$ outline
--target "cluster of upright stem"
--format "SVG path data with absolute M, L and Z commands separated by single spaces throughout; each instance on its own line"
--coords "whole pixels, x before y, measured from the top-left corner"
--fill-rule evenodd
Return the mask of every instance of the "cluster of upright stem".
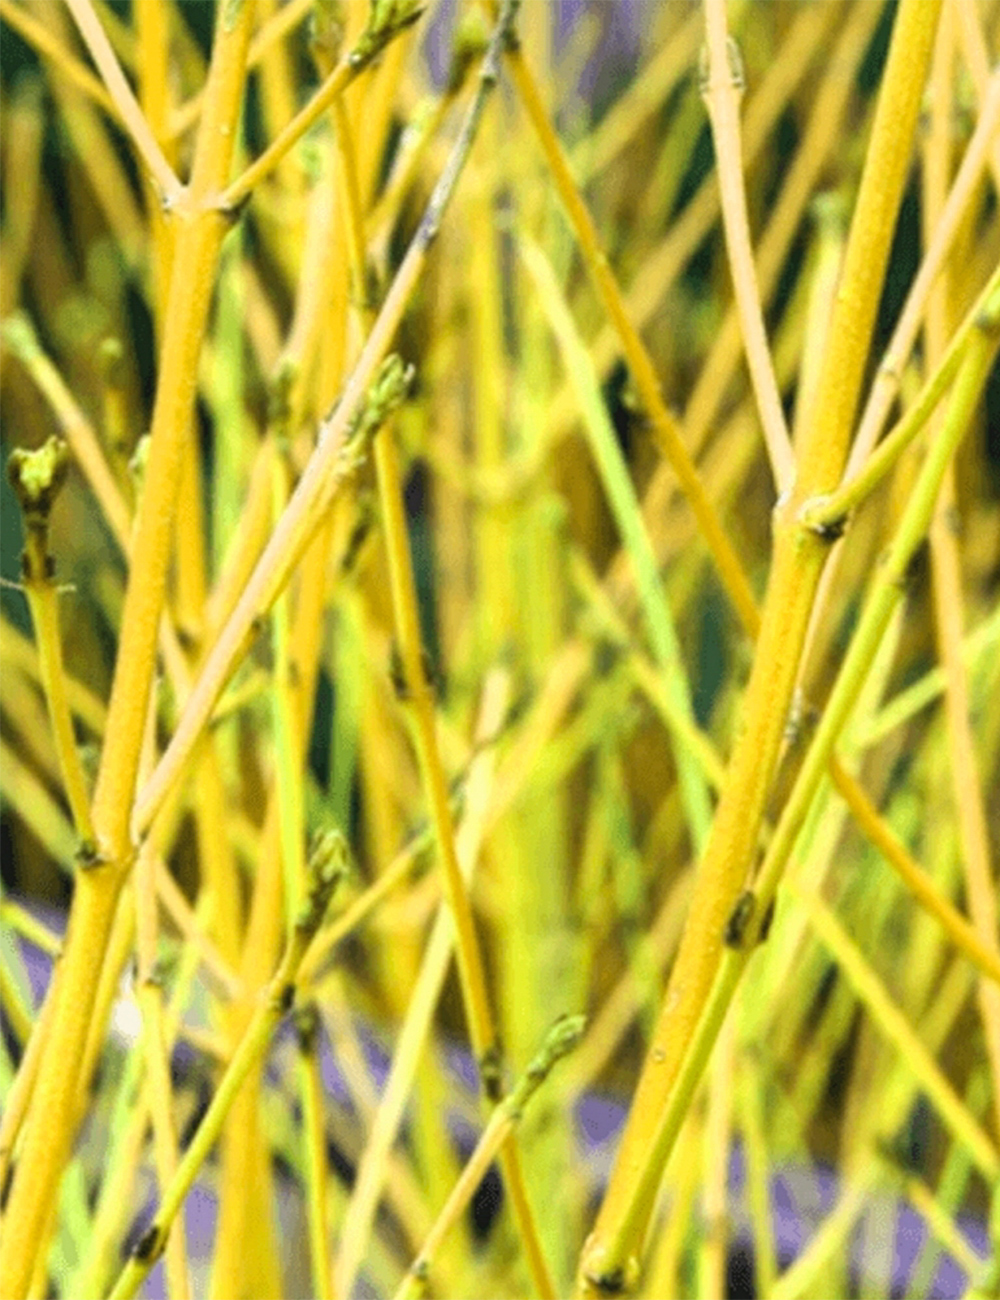
M 665 101 L 694 58 L 699 23 L 688 20 L 579 153 L 565 151 L 518 27 L 519 0 L 484 0 L 462 16 L 450 77 L 376 200 L 379 150 L 370 150 L 359 105 L 390 122 L 401 83 L 383 74 L 423 11 L 419 0 L 349 3 L 347 41 L 336 5 L 316 0 L 309 46 L 319 84 L 300 107 L 289 93 L 259 157 L 237 165 L 249 72 L 259 69 L 260 99 L 283 100 L 273 56 L 307 4 L 219 0 L 204 88 L 171 113 L 165 4 L 138 5 L 134 52 L 87 0 L 66 5 L 98 76 L 15 0 L 0 0 L 0 16 L 54 66 L 54 85 L 125 132 L 146 182 L 157 371 L 149 432 L 130 464 L 120 343 L 105 339 L 99 368 L 105 448 L 24 314 L 4 297 L 3 343 L 40 391 L 62 434 L 7 463 L 26 533 L 21 572 L 55 759 L 76 842 L 74 896 L 63 947 L 38 1016 L 11 1000 L 24 1050 L 0 1123 L 3 1291 L 19 1300 L 42 1290 L 60 1193 L 123 965 L 136 953 L 143 1038 L 127 1069 L 136 1099 L 126 1142 L 136 1163 L 151 1118 L 158 1208 L 113 1284 L 112 1300 L 133 1296 L 163 1254 L 175 1300 L 192 1290 L 183 1234 L 171 1230 L 201 1169 L 220 1140 L 220 1221 L 211 1292 L 278 1286 L 278 1255 L 258 1174 L 269 1154 L 260 1103 L 266 1052 L 278 1025 L 294 1008 L 311 1280 L 323 1299 L 355 1287 L 383 1195 L 398 1199 L 416 1255 L 398 1287 L 402 1299 L 453 1276 L 449 1237 L 492 1161 L 500 1162 L 522 1270 L 542 1300 L 553 1300 L 573 1264 L 525 1170 L 523 1110 L 556 1061 L 583 1040 L 555 1104 L 595 1079 L 677 946 L 610 1179 L 574 1270 L 579 1298 L 627 1294 L 677 1275 L 682 1225 L 644 1259 L 665 1170 L 705 1138 L 715 1161 L 703 1193 L 707 1212 L 722 1214 L 736 1040 L 723 1026 L 782 897 L 841 967 L 878 1028 L 893 1041 L 971 1165 L 993 1183 L 1000 1175 L 998 1147 L 936 1063 L 947 1016 L 918 1036 L 810 878 L 789 868 L 827 780 L 954 953 L 944 992 L 956 1000 L 975 976 L 995 1106 L 1000 1106 L 1000 962 L 987 830 L 970 725 L 952 460 L 979 404 L 1000 344 L 1000 268 L 983 268 L 966 314 L 950 313 L 951 259 L 985 168 L 999 169 L 1000 73 L 990 73 L 960 0 L 899 0 L 846 240 L 843 196 L 823 201 L 794 420 L 783 409 L 789 351 L 766 311 L 851 92 L 826 77 L 786 186 L 754 255 L 748 170 L 831 25 L 823 14 L 802 13 L 760 90 L 748 88 L 722 0 L 703 0 L 702 98 L 711 124 L 717 182 L 690 202 L 652 261 L 651 282 L 671 281 L 720 215 L 734 299 L 682 418 L 672 412 L 643 330 L 658 302 L 641 280 L 626 294 L 578 177 L 598 175 L 647 115 L 647 75 Z M 530 132 L 584 268 L 584 299 L 532 235 L 528 199 L 497 219 L 509 163 L 470 170 L 472 374 L 454 380 L 459 402 L 470 389 L 476 470 L 423 430 L 420 451 L 450 489 L 477 508 L 473 557 L 480 584 L 476 627 L 449 635 L 482 637 L 480 720 L 457 780 L 459 746 L 430 672 L 405 491 L 415 368 L 402 324 L 431 273 L 432 254 L 504 72 L 513 91 L 509 121 Z M 696 860 L 627 952 L 627 968 L 585 1037 L 582 1016 L 563 1016 L 510 1090 L 501 1040 L 519 1020 L 491 969 L 470 887 L 475 865 L 519 859 L 512 875 L 483 887 L 495 914 L 545 928 L 549 906 L 594 908 L 611 840 L 625 843 L 610 890 L 621 902 L 639 880 L 616 728 L 636 695 L 664 725 L 677 775 L 669 835 Z M 382 873 L 328 925 L 324 919 L 352 858 L 339 829 L 304 847 L 317 810 L 308 770 L 312 712 L 331 588 L 351 572 L 377 518 L 386 591 L 370 627 L 385 635 L 395 694 L 364 710 L 365 726 L 403 719 L 391 748 L 424 820 L 391 862 L 396 776 L 363 811 Z M 887 823 L 841 751 L 855 710 L 897 628 L 907 576 L 928 534 L 968 920 Z M 439 871 L 413 893 L 438 912 L 415 973 L 384 1095 L 356 1090 L 368 1129 L 335 1253 L 321 1062 L 330 953 L 405 881 L 428 849 Z M 210 593 L 197 439 L 205 349 L 243 351 L 242 307 L 226 269 L 247 205 L 261 197 L 260 223 L 285 219 L 272 199 L 285 183 L 310 203 L 278 259 L 301 269 L 291 324 L 270 375 L 271 406 L 243 504 L 224 481 L 238 523 Z M 49 514 L 74 459 L 108 523 L 128 570 L 107 712 L 66 671 Z M 754 656 L 727 760 L 697 720 L 657 544 L 685 527 L 696 532 Z M 484 1131 L 456 1180 L 431 1167 L 423 1203 L 389 1172 L 451 960 L 478 1079 Z M 902 464 L 903 500 L 813 731 L 801 739 L 792 721 L 811 686 L 815 647 L 855 517 Z M 759 433 L 775 495 L 766 594 L 759 609 L 715 473 L 699 460 L 743 347 L 753 396 L 718 436 L 742 457 Z M 227 999 L 209 1042 L 222 1066 L 210 1106 L 181 1152 L 171 1112 L 170 1050 L 198 969 Z M 929 74 L 929 127 L 923 162 L 927 251 L 863 406 L 864 377 Z M 582 417 L 596 478 L 622 545 L 603 577 L 553 509 L 550 453 Z M 270 692 L 274 778 L 262 817 L 234 819 L 214 727 L 264 690 Z M 760 1079 L 740 1096 L 760 1284 L 783 1296 L 815 1277 L 824 1237 L 782 1278 L 771 1246 Z M 643 503 L 606 408 L 601 373 L 621 356 L 658 465 Z M 950 69 L 963 20 L 980 102 L 979 122 L 949 188 Z M 602 795 L 582 822 L 578 887 L 570 867 L 568 808 L 537 806 L 591 747 Z M 507 415 L 504 258 L 535 296 L 509 313 L 524 334 L 521 411 Z M 122 1159 L 99 1193 L 93 1250 L 73 1281 L 106 1291 Z M 243 393 L 212 387 L 217 475 L 237 477 Z M 164 862 L 186 812 L 196 828 L 200 894 L 189 905 Z M 540 617 L 511 662 L 502 641 L 527 627 L 510 573 L 528 554 Z M 426 159 L 438 172 L 401 257 L 387 248 Z M 183 937 L 182 971 L 169 1001 L 159 979 L 161 905 Z M 876 22 L 857 0 L 832 48 L 855 68 Z M 449 339 L 419 355 L 421 391 L 454 363 Z M 307 133 L 327 119 L 327 172 L 307 182 Z M 362 662 L 335 683 L 337 727 L 348 727 Z M 573 313 L 592 290 L 607 327 L 588 345 Z M 336 610 L 339 662 L 364 599 L 353 591 Z M 274 664 L 227 686 L 270 628 Z M 700 1259 L 705 1284 L 722 1274 L 722 1238 L 709 1235 Z M 77 744 L 82 719 L 103 741 L 93 779 Z M 132 271 L 140 258 L 130 197 L 119 240 Z M 509 708 L 511 681 L 531 678 L 528 721 Z M 24 267 L 15 195 L 5 265 Z M 826 1224 L 828 1237 L 849 1229 L 856 1187 Z M 924 326 L 923 382 L 903 369 Z M 179 138 L 194 126 L 191 172 L 181 179 Z M 551 403 L 541 377 L 549 365 L 569 378 Z M 237 844 L 258 862 L 249 892 L 239 874 Z M 675 1187 L 688 1215 L 698 1180 L 685 1170 Z M 517 958 L 501 950 L 497 968 L 522 987 Z M 382 82 L 372 101 L 353 100 L 361 76 Z M 447 152 L 432 153 L 453 109 L 457 126 Z M 714 1049 L 705 1116 L 696 1102 Z M 899 392 L 904 411 L 879 442 Z

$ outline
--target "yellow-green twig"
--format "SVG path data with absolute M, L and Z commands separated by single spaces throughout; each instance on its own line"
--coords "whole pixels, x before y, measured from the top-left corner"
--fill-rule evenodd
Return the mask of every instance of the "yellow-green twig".
M 705 0 L 708 59 L 707 83 L 703 92 L 711 119 L 730 272 L 732 276 L 748 364 L 774 481 L 779 495 L 789 489 L 794 478 L 795 462 L 766 336 L 752 252 L 741 158 L 738 104 L 745 80 L 738 48 L 727 33 L 724 0 Z
M 263 153 L 225 190 L 221 200 L 222 206 L 228 210 L 236 209 L 262 180 L 272 172 L 296 142 L 323 114 L 348 86 L 394 38 L 419 18 L 421 11 L 415 0 L 404 0 L 400 6 L 372 6 L 372 21 L 355 46 L 332 71 L 304 108 L 285 127 Z M 379 22 L 378 13 L 384 16 Z
M 445 1237 L 470 1200 L 489 1165 L 521 1118 L 525 1107 L 533 1094 L 544 1081 L 556 1061 L 573 1049 L 583 1032 L 584 1017 L 576 1015 L 562 1017 L 551 1029 L 537 1055 L 512 1090 L 497 1106 L 425 1242 L 396 1293 L 396 1300 L 417 1300 L 422 1295 L 430 1269 Z
M 110 1300 L 127 1300 L 132 1297 L 163 1251 L 170 1228 L 198 1172 L 218 1138 L 228 1112 L 250 1070 L 257 1064 L 275 1029 L 294 1001 L 297 975 L 303 957 L 324 916 L 333 894 L 346 876 L 350 864 L 346 841 L 338 831 L 329 831 L 319 841 L 310 858 L 308 893 L 297 917 L 277 969 L 268 986 L 266 997 L 254 1014 L 231 1059 L 209 1107 L 178 1166 L 172 1181 L 163 1191 L 156 1215 L 136 1246 L 112 1290 Z
M 901 454 L 926 424 L 954 379 L 965 356 L 984 309 L 1000 285 L 1000 267 L 998 267 L 974 305 L 954 334 L 944 354 L 901 419 L 854 475 L 849 477 L 834 491 L 804 503 L 801 516 L 803 523 L 815 530 L 838 530 L 856 506 L 863 502 L 896 464 Z
M 654 367 L 632 321 L 589 214 L 572 177 L 563 149 L 553 130 L 534 78 L 519 48 L 514 47 L 509 56 L 509 65 L 520 99 L 532 123 L 590 273 L 619 338 L 643 404 L 648 413 L 657 445 L 674 469 L 689 500 L 719 570 L 720 576 L 744 625 L 752 631 L 758 626 L 753 596 L 739 562 L 709 500 L 675 420 L 664 402 Z
M 63 787 L 80 841 L 84 859 L 96 851 L 89 804 L 90 797 L 74 733 L 63 666 L 57 587 L 54 580 L 55 562 L 48 550 L 49 512 L 68 469 L 68 447 L 61 439 L 51 438 L 34 453 L 16 449 L 8 461 L 8 473 L 24 515 L 26 532 L 25 548 L 22 555 L 22 579 L 35 627 L 41 681 L 45 692 Z
M 89 0 L 67 0 L 68 7 L 106 86 L 116 105 L 120 119 L 159 188 L 162 202 L 175 202 L 182 188 L 181 183 L 168 162 L 123 73 L 109 41 Z

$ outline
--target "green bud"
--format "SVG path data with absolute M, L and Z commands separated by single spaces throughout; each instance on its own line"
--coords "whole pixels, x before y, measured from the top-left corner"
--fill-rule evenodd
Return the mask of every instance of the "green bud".
M 480 6 L 467 11 L 461 18 L 457 26 L 453 40 L 447 88 L 447 94 L 454 95 L 459 91 L 472 65 L 485 54 L 489 44 L 490 26 L 486 15 Z
M 410 364 L 405 364 L 397 353 L 392 353 L 383 362 L 363 402 L 350 421 L 342 455 L 349 467 L 355 465 L 367 454 L 368 446 L 377 431 L 406 398 L 415 374 L 415 368 Z
M 358 71 L 372 61 L 393 38 L 406 27 L 416 22 L 423 10 L 422 0 L 371 0 L 368 24 L 349 56 L 349 63 Z
M 47 521 L 54 499 L 65 480 L 69 465 L 69 450 L 65 441 L 52 435 L 41 447 L 31 451 L 21 448 L 14 449 L 8 459 L 8 478 L 29 523 L 36 525 Z
M 296 928 L 304 932 L 314 932 L 321 924 L 327 908 L 335 890 L 351 874 L 352 860 L 347 840 L 339 829 L 331 828 L 318 834 L 312 844 L 307 865 L 308 881 L 308 893 L 296 919 Z
M 572 1050 L 580 1040 L 585 1028 L 585 1016 L 579 1015 L 561 1015 L 550 1028 L 540 1048 L 512 1093 L 511 1101 L 517 1114 L 547 1076 L 557 1061 Z

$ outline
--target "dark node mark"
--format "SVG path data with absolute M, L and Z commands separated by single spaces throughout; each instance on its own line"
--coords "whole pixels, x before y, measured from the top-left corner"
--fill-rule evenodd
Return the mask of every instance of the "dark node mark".
M 421 647 L 421 664 L 425 682 L 435 695 L 441 695 L 444 688 L 444 678 L 442 673 L 426 647 Z
M 409 682 L 401 653 L 397 644 L 393 641 L 390 656 L 389 676 L 397 699 L 403 702 L 413 699 L 413 685 Z M 420 658 L 422 681 L 418 684 L 438 695 L 442 691 L 443 679 L 427 649 L 422 646 Z
M 390 657 L 389 674 L 394 692 L 398 700 L 405 701 L 411 698 L 410 691 L 401 654 L 398 646 L 394 641 L 391 646 Z
M 346 544 L 340 565 L 341 575 L 348 575 L 355 566 L 359 558 L 361 550 L 371 532 L 374 521 L 373 512 L 365 509 L 361 514 L 354 526 Z
M 182 649 L 189 653 L 197 650 L 200 638 L 197 632 L 189 625 L 182 623 L 178 623 L 176 630 L 178 642 Z
M 318 1036 L 319 1024 L 319 1017 L 317 1009 L 314 1003 L 309 1003 L 299 1009 L 296 1014 L 294 1023 L 298 1048 L 301 1054 L 305 1056 L 312 1055 L 315 1050 Z
M 756 896 L 752 890 L 744 890 L 739 897 L 726 923 L 723 935 L 724 944 L 730 948 L 739 949 L 744 946 L 747 929 L 755 913 L 757 904 Z
M 875 1148 L 881 1158 L 902 1174 L 911 1176 L 918 1171 L 912 1152 L 908 1148 L 903 1135 L 897 1132 L 891 1136 L 878 1136 L 875 1141 Z
M 902 593 L 907 594 L 919 588 L 926 576 L 929 546 L 928 539 L 924 538 L 914 549 L 906 564 L 905 568 L 897 583 Z
M 234 204 L 230 203 L 221 203 L 218 211 L 231 227 L 235 226 L 242 217 L 252 197 L 252 191 L 249 191 Z
M 587 1280 L 602 1294 L 608 1296 L 615 1296 L 623 1294 L 625 1290 L 625 1270 L 623 1266 L 619 1266 L 607 1272 L 587 1275 Z
M 497 735 L 492 739 L 498 739 L 501 734 L 514 726 L 525 717 L 535 697 L 536 691 L 532 686 L 527 686 L 512 699 Z
M 95 842 L 90 840 L 84 840 L 78 846 L 75 855 L 75 861 L 78 868 L 82 870 L 89 871 L 106 864 L 107 860 Z
M 614 640 L 606 637 L 600 637 L 595 644 L 593 654 L 593 668 L 594 676 L 602 679 L 609 675 L 621 658 L 624 650 L 623 646 Z
M 295 986 L 293 981 L 285 984 L 278 994 L 276 1001 L 276 1005 L 280 1014 L 284 1015 L 292 1007 L 295 997 Z
M 820 540 L 832 544 L 841 538 L 846 530 L 849 515 L 845 514 L 835 519 L 813 525 L 812 531 Z
M 482 1054 L 478 1063 L 478 1068 L 484 1094 L 489 1101 L 498 1102 L 503 1096 L 502 1078 L 502 1051 L 499 1043 L 494 1042 Z
M 772 897 L 767 906 L 761 919 L 757 941 L 759 945 L 763 943 L 767 940 L 773 921 L 775 912 L 776 900 Z
M 76 850 L 75 859 L 78 866 L 85 869 L 96 865 L 100 859 L 98 848 L 95 842 L 89 839 L 81 840 Z
M 151 1263 L 161 1254 L 165 1245 L 165 1237 L 160 1231 L 158 1225 L 154 1222 L 140 1237 L 132 1251 L 133 1258 L 140 1263 Z

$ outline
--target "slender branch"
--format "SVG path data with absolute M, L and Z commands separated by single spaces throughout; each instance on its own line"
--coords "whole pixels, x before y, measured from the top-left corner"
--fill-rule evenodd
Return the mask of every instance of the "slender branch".
M 868 463 L 879 434 L 899 389 L 900 379 L 920 326 L 929 293 L 941 271 L 963 217 L 974 197 L 1000 122 L 1000 72 L 1000 68 L 991 76 L 977 124 L 934 230 L 867 399 L 845 472 L 845 480 L 850 481 Z
M 429 1234 L 396 1293 L 396 1300 L 419 1300 L 435 1257 L 448 1233 L 468 1204 L 493 1159 L 521 1119 L 526 1106 L 537 1089 L 542 1085 L 555 1063 L 574 1048 L 583 1033 L 584 1020 L 583 1016 L 563 1016 L 551 1029 L 539 1051 L 513 1089 L 496 1108 Z
M 303 1116 L 303 1143 L 305 1151 L 305 1175 L 309 1244 L 312 1272 L 313 1293 L 318 1300 L 333 1300 L 326 1187 L 328 1176 L 324 1106 L 324 1092 L 318 1050 L 322 1022 L 316 1002 L 308 1002 L 295 1013 L 295 1025 L 299 1064 L 300 1094 Z
M 837 738 L 856 699 L 888 622 L 902 595 L 908 566 L 927 532 L 945 471 L 970 421 L 1000 342 L 1000 285 L 981 314 L 943 422 L 928 451 L 916 483 L 889 548 L 882 561 L 872 590 L 804 761 L 769 846 L 754 890 L 764 906 L 772 898 Z
M 867 748 L 875 744 L 891 731 L 901 726 L 941 695 L 947 687 L 944 669 L 939 665 L 890 698 L 872 718 L 859 720 L 854 729 L 854 738 L 860 748 Z M 962 651 L 963 661 L 967 668 L 981 670 L 988 652 L 995 663 L 996 656 L 993 649 L 1000 641 L 1000 603 L 993 611 L 968 633 L 963 642 Z
M 344 1296 L 350 1294 L 361 1264 L 380 1196 L 386 1180 L 389 1155 L 398 1134 L 419 1061 L 419 1055 L 429 1031 L 455 947 L 455 932 L 447 906 L 440 904 L 408 1002 L 406 1014 L 394 1047 L 393 1061 L 372 1122 L 342 1226 L 340 1254 L 336 1266 L 336 1291 Z M 457 852 L 465 880 L 469 882 L 478 863 L 486 828 L 485 821 L 487 805 L 494 786 L 496 757 L 494 746 L 480 750 L 470 766 L 465 813 L 458 835 Z M 484 684 L 476 734 L 487 735 L 494 730 L 508 705 L 508 675 L 501 670 L 493 673 Z
M 322 921 L 334 893 L 347 876 L 350 860 L 346 842 L 339 831 L 328 831 L 316 845 L 309 862 L 309 893 L 295 921 L 278 967 L 267 988 L 265 999 L 258 1007 L 236 1049 L 211 1102 L 169 1185 L 164 1189 L 155 1219 L 140 1239 L 111 1292 L 110 1300 L 126 1300 L 135 1294 L 165 1248 L 168 1232 L 191 1186 L 217 1140 L 229 1110 L 247 1076 L 262 1055 L 275 1030 L 294 1002 L 296 982 L 301 961 Z
M 655 113 L 659 111 L 677 84 L 689 71 L 698 49 L 701 22 L 696 11 L 692 11 L 668 42 L 658 49 L 602 117 L 594 130 L 572 151 L 571 162 L 581 185 L 587 185 L 614 160 Z
M 267 148 L 224 192 L 220 204 L 227 210 L 235 210 L 274 169 L 293 146 L 352 82 L 393 39 L 417 20 L 422 13 L 417 0 L 404 0 L 400 6 L 373 6 L 371 22 L 354 47 L 332 71 L 304 108 L 286 125 Z M 379 10 L 388 14 L 388 21 L 378 21 Z
M 830 776 L 863 834 L 882 854 L 904 882 L 914 899 L 942 925 L 960 951 L 991 980 L 1000 982 L 1000 959 L 918 865 L 872 804 L 864 789 L 834 755 L 829 764 Z M 577 585 L 615 638 L 621 641 L 626 635 L 625 629 L 595 577 L 581 556 L 577 556 L 575 565 Z M 714 787 L 721 790 L 724 782 L 724 772 L 708 740 L 693 726 L 683 731 L 683 719 L 673 717 L 672 723 Z M 637 650 L 629 652 L 629 662 L 636 681 L 660 712 L 668 713 L 670 709 L 661 678 L 651 663 Z
M 779 496 L 790 489 L 795 473 L 795 460 L 766 336 L 751 243 L 742 168 L 738 103 L 743 89 L 744 76 L 738 48 L 726 32 L 725 0 L 704 0 L 708 46 L 708 76 L 703 91 L 712 126 L 729 267 L 732 277 L 748 364 L 774 480 Z
M 947 684 L 945 703 L 952 786 L 968 909 L 979 936 L 1000 962 L 997 895 L 979 765 L 972 733 L 968 682 L 960 650 L 965 618 L 963 606 L 963 573 L 956 532 L 957 509 L 955 467 L 952 462 L 944 477 L 929 533 L 936 635 Z M 924 141 L 922 210 L 926 213 L 926 225 L 940 228 L 952 150 L 951 117 L 955 52 L 954 23 L 945 22 L 942 26 L 934 63 L 930 99 L 930 128 Z M 992 1087 L 994 1116 L 1000 1123 L 1000 988 L 980 980 L 976 993 Z M 942 354 L 951 324 L 950 300 L 957 275 L 954 259 L 935 285 L 926 312 L 925 348 L 930 362 Z M 991 95 L 1000 114 L 1000 73 L 998 69 Z
M 59 371 L 42 348 L 30 318 L 19 309 L 0 324 L 3 342 L 24 366 L 48 403 L 104 515 L 106 521 L 123 555 L 128 555 L 132 522 L 128 506 L 108 465 L 95 431 L 73 396 Z
M 165 1028 L 161 977 L 157 967 L 158 932 L 156 894 L 156 857 L 153 842 L 147 839 L 133 875 L 136 921 L 137 995 L 142 1021 L 142 1049 L 152 1128 L 157 1182 L 160 1189 L 165 1189 L 175 1175 L 178 1162 L 178 1140 L 173 1118 L 170 1070 Z M 183 1228 L 180 1224 L 179 1229 L 170 1233 L 166 1245 L 166 1273 L 170 1300 L 187 1300 L 192 1291 Z
M 900 1011 L 860 950 L 823 900 L 796 883 L 790 886 L 790 892 L 798 904 L 804 907 L 812 929 L 834 956 L 872 1015 L 873 1021 L 894 1043 L 942 1118 L 957 1139 L 962 1142 L 986 1180 L 993 1185 L 1000 1174 L 1000 1157 L 995 1144 L 971 1115 L 905 1015 Z
M 495 1103 L 499 1068 L 499 1047 L 487 986 L 485 964 L 458 855 L 447 784 L 438 744 L 435 701 L 425 668 L 414 571 L 405 516 L 401 474 L 391 428 L 383 429 L 376 438 L 374 456 L 390 579 L 394 620 L 407 700 L 411 708 L 418 758 L 455 935 L 454 945 L 472 1046 L 481 1074 L 485 1104 Z M 542 1248 L 514 1140 L 503 1140 L 501 1158 L 521 1242 L 536 1288 L 543 1297 L 554 1297 L 555 1289 Z M 453 153 L 444 174 L 453 186 L 467 158 L 488 96 L 498 80 L 500 54 L 511 38 L 516 5 L 509 0 L 502 7 L 480 69 L 478 85 L 459 136 L 464 151 Z M 364 230 L 351 135 L 345 113 L 339 113 L 337 123 L 343 194 L 355 290 L 361 304 L 366 300 Z M 356 1219 L 370 1216 L 378 1183 L 375 1174 L 369 1174 L 366 1196 L 357 1201 Z M 342 1290 L 350 1290 L 351 1257 L 340 1262 Z
M 39 1066 L 47 1045 L 57 995 L 53 992 L 45 997 L 36 1017 L 15 1077 L 5 1094 L 3 1114 L 0 1118 L 0 1178 L 5 1186 L 16 1143 L 29 1108 L 37 1078 Z M 61 964 L 56 953 L 51 985 L 53 989 L 60 978 Z
M 872 804 L 863 789 L 835 756 L 830 762 L 830 770 L 835 786 L 846 802 L 860 830 L 882 854 L 897 873 L 911 895 L 930 915 L 934 916 L 956 946 L 988 979 L 1000 984 L 1000 956 L 941 892 L 932 879 L 918 865 Z
M 591 450 L 616 524 L 635 571 L 639 597 L 666 696 L 689 729 L 694 724 L 691 694 L 673 615 L 661 583 L 654 550 L 636 498 L 629 471 L 606 410 L 594 368 L 550 263 L 538 246 L 523 237 L 518 240 L 519 253 L 532 278 L 544 312 L 557 339 L 580 404 Z M 711 818 L 711 805 L 704 779 L 682 735 L 670 724 L 684 809 L 696 853 L 703 851 Z
M 175 202 L 181 192 L 182 184 L 170 165 L 154 135 L 128 83 L 90 0 L 66 0 L 72 16 L 117 108 L 121 123 L 127 131 L 160 190 L 161 198 L 164 202 Z
M 491 80 L 484 75 L 484 92 L 476 97 L 368 338 L 337 405 L 320 427 L 316 446 L 290 500 L 197 678 L 167 749 L 137 798 L 133 819 L 137 833 L 145 828 L 172 783 L 179 775 L 257 619 L 270 607 L 339 485 L 354 470 L 353 455 L 344 456 L 348 429 L 386 352 L 416 286 L 471 145 Z M 495 80 L 495 63 L 491 63 L 489 74 Z
M 551 124 L 536 83 L 519 47 L 509 53 L 508 63 L 518 94 L 537 136 L 588 269 L 618 337 L 645 408 L 648 412 L 657 446 L 675 470 L 715 560 L 724 585 L 745 627 L 753 632 L 758 624 L 753 596 L 738 559 L 720 523 L 685 444 L 680 430 L 663 399 L 655 369 L 631 319 L 591 218 L 575 184 L 565 154 Z
M 198 738 L 211 716 L 235 663 L 262 626 L 263 618 L 281 591 L 323 520 L 337 492 L 356 474 L 375 428 L 362 410 L 357 430 L 351 426 L 367 390 L 362 386 L 372 376 L 391 338 L 416 278 L 415 268 L 405 262 L 335 412 L 322 424 L 317 446 L 247 583 L 215 641 L 190 692 L 169 745 L 137 797 L 132 820 L 134 834 L 142 834 L 188 762 Z M 398 358 L 389 358 L 381 373 L 383 381 L 392 375 L 397 385 L 402 376 Z
M 357 74 L 346 57 L 330 74 L 305 107 L 286 126 L 265 150 L 224 192 L 220 200 L 220 206 L 227 210 L 236 210 L 277 166 L 302 135 L 317 121 L 336 98 L 341 95 Z
M 60 775 L 84 856 L 95 853 L 95 836 L 89 808 L 89 792 L 74 733 L 63 663 L 57 587 L 54 580 L 55 562 L 48 549 L 49 513 L 68 470 L 68 449 L 65 441 L 52 437 L 36 452 L 15 449 L 8 460 L 8 475 L 25 517 L 26 542 L 22 557 L 22 579 L 35 627 L 41 681 L 46 696 Z
M 777 200 L 769 210 L 754 250 L 753 271 L 764 305 L 772 301 L 795 239 L 802 229 L 809 203 L 814 199 L 847 128 L 845 120 L 855 84 L 847 69 L 859 67 L 881 12 L 876 4 L 853 6 L 843 14 L 830 49 L 828 63 L 805 122 L 801 140 L 782 182 Z M 684 409 L 683 426 L 688 444 L 695 456 L 712 430 L 746 348 L 738 303 L 732 302 L 712 343 Z M 743 120 L 741 141 L 743 174 L 748 176 L 754 160 L 752 148 L 756 105 L 769 80 L 766 73 L 759 91 L 749 100 Z M 796 387 L 796 406 L 801 415 L 805 397 L 801 380 Z M 841 253 L 847 227 L 846 202 L 842 224 Z M 823 318 L 824 334 L 830 313 Z M 710 192 L 719 193 L 719 186 L 713 185 Z M 840 256 L 835 265 L 839 273 Z
M 277 41 L 281 40 L 301 22 L 315 4 L 315 0 L 288 0 L 285 4 L 273 11 L 254 36 L 247 54 L 247 71 L 256 67 L 269 52 Z M 169 125 L 169 138 L 174 139 L 184 134 L 196 124 L 203 107 L 204 95 L 200 90 L 171 114 Z M 1 4 L 10 0 L 0 0 Z
M 805 526 L 821 534 L 838 534 L 850 514 L 868 497 L 897 463 L 900 456 L 930 419 L 957 373 L 975 335 L 981 315 L 1000 285 L 999 265 L 977 300 L 955 332 L 938 364 L 893 430 L 882 441 L 853 477 L 847 477 L 834 492 L 815 497 L 803 504 L 800 519 Z

